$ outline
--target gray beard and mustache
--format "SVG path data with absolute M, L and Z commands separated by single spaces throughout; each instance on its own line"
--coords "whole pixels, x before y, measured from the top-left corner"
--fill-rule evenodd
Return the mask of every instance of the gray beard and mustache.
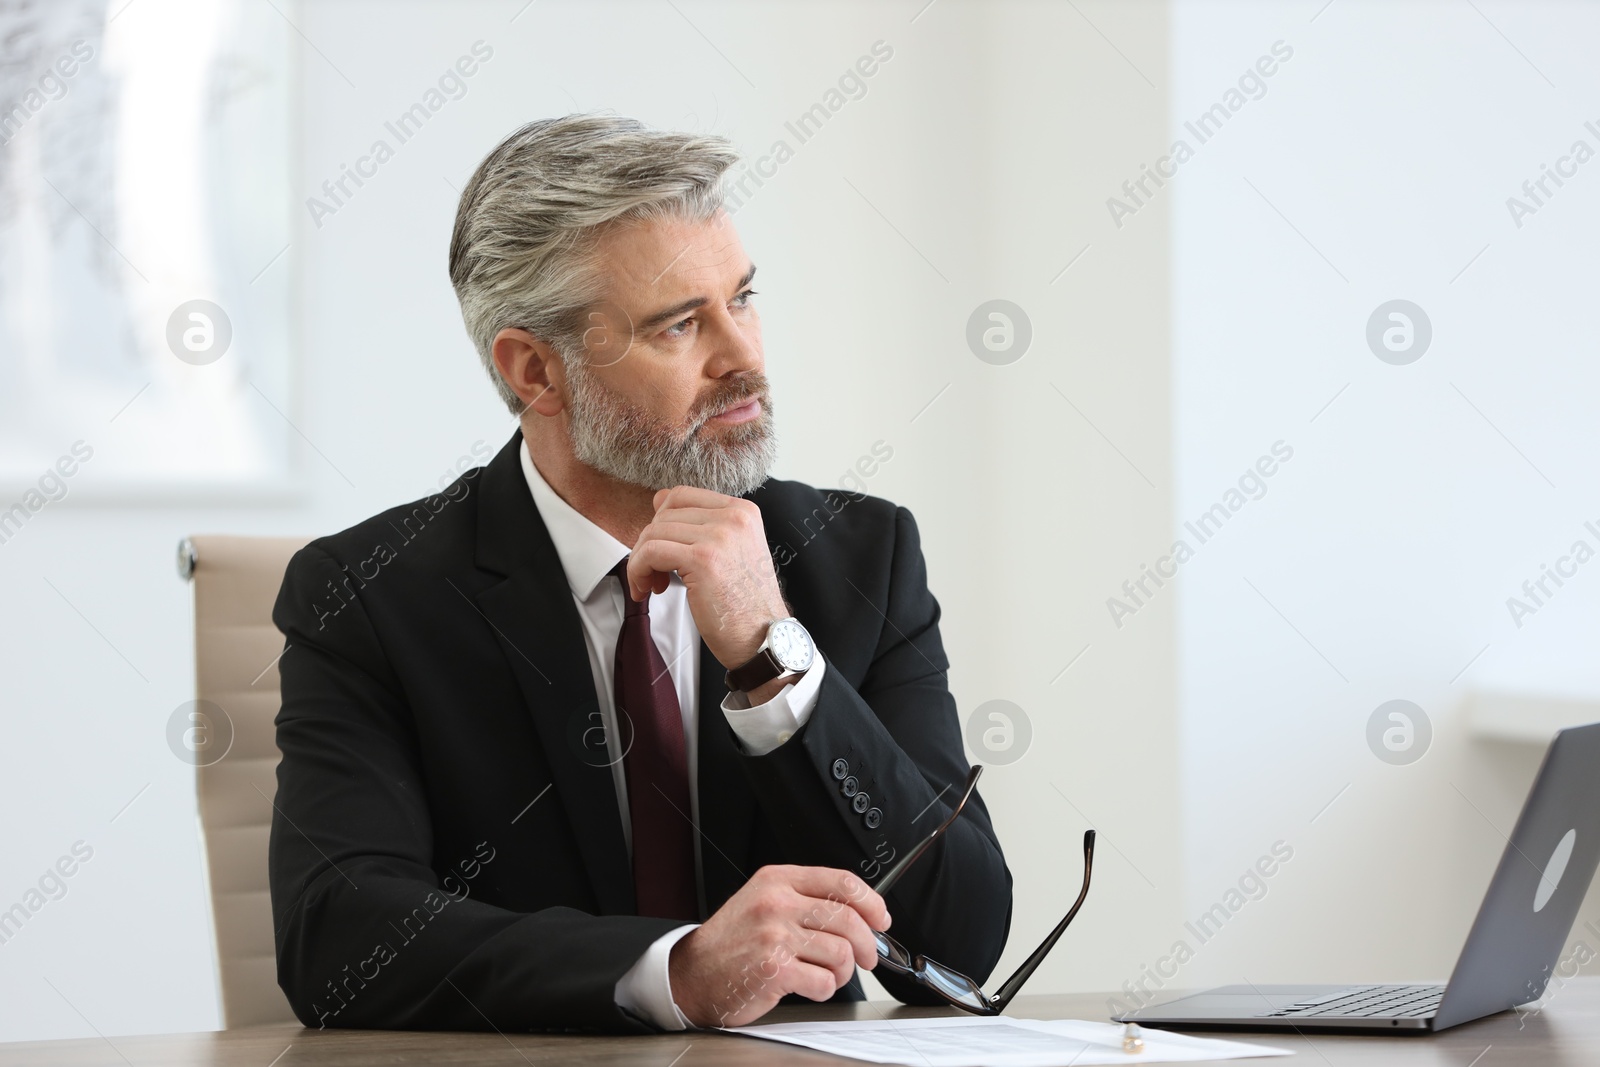
M 751 372 L 732 379 L 719 380 L 712 392 L 698 401 L 688 416 L 686 428 L 667 422 L 626 400 L 599 381 L 581 356 L 564 362 L 567 377 L 571 441 L 575 457 L 595 470 L 626 483 L 654 490 L 686 484 L 737 498 L 761 486 L 776 460 L 777 444 L 767 380 L 761 372 Z M 710 417 L 752 398 L 759 398 L 763 408 L 758 418 L 711 433 L 702 433 Z

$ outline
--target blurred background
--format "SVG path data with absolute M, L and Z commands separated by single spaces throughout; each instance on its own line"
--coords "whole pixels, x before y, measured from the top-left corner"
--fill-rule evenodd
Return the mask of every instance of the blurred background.
M 1596 226 L 1600 219 L 1600 8 L 1575 2 L 1298 0 L 1292 3 L 910 0 L 820 3 L 288 0 L 0 0 L 0 907 L 30 909 L 0 945 L 0 1040 L 200 1030 L 221 1022 L 192 767 L 168 745 L 168 721 L 195 693 L 191 589 L 174 573 L 174 546 L 194 533 L 319 535 L 428 492 L 513 433 L 465 335 L 445 267 L 457 193 L 485 152 L 526 120 L 606 108 L 656 126 L 726 134 L 747 157 L 734 217 L 755 262 L 782 448 L 779 476 L 866 489 L 917 514 L 968 740 L 1017 883 L 1007 974 L 1071 902 L 1085 827 L 1101 833 L 1095 885 L 1084 912 L 1028 991 L 1106 990 L 1130 1007 L 1162 991 L 1226 981 L 1444 980 L 1554 728 L 1600 718 L 1600 476 L 1596 470 Z M 27 896 L 74 845 L 93 854 L 36 909 Z M 1595 944 L 1592 892 L 1571 939 Z

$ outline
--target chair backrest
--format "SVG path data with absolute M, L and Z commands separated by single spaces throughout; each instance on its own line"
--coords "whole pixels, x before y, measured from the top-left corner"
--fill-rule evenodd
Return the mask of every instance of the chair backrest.
M 196 765 L 196 784 L 213 919 L 224 1028 L 295 1020 L 278 983 L 268 880 L 267 855 L 278 760 L 274 722 L 281 701 L 277 661 L 284 650 L 283 638 L 271 622 L 271 612 L 290 556 L 307 542 L 304 538 L 194 536 L 179 545 L 179 574 L 192 580 L 195 606 L 196 700 L 180 754 Z

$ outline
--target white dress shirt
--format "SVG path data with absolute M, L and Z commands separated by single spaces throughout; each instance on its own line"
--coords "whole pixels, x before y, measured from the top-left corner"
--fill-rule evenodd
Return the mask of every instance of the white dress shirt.
M 608 574 L 631 550 L 560 498 L 540 474 L 524 441 L 520 451 L 521 465 L 533 499 L 554 544 L 578 610 L 599 705 L 626 847 L 631 858 L 631 821 L 624 764 L 615 717 L 614 658 L 623 618 L 625 593 L 622 584 Z M 697 775 L 698 700 L 701 639 L 688 605 L 685 586 L 674 572 L 666 591 L 651 598 L 649 605 L 651 635 L 674 683 L 683 719 L 692 819 L 699 826 Z M 807 721 L 815 706 L 826 663 L 819 654 L 810 669 L 764 704 L 751 707 L 743 693 L 730 693 L 720 706 L 745 753 L 763 755 L 782 745 Z M 664 1029 L 681 1030 L 691 1025 L 672 999 L 668 966 L 671 947 L 697 926 L 686 923 L 658 939 L 614 986 L 617 1005 Z M 695 833 L 697 891 L 704 908 L 704 886 L 699 877 L 701 838 Z

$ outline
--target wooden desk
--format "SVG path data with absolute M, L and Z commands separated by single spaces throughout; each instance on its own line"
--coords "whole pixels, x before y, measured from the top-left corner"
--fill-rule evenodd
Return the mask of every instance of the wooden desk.
M 457 1067 L 544 1067 L 555 1064 L 617 1064 L 644 1067 L 693 1067 L 697 1065 L 818 1064 L 841 1061 L 807 1050 L 709 1032 L 638 1037 L 411 1033 L 382 1031 L 308 1030 L 293 1026 L 272 1026 L 208 1033 L 0 1044 L 0 1067 L 307 1067 L 311 1065 L 453 1065 Z M 1592 1067 L 1600 1062 L 1600 978 L 1578 978 L 1552 995 L 1541 1012 L 1520 1017 L 1509 1012 L 1427 1037 L 1355 1037 L 1276 1035 L 1221 1035 L 1294 1049 L 1297 1060 L 1235 1061 L 1266 1064 L 1296 1062 L 1317 1067 L 1342 1067 L 1346 1064 L 1446 1067 Z M 1105 995 L 1019 996 L 1010 1013 L 1021 1017 L 1104 1019 Z M 840 1018 L 916 1017 L 951 1013 L 936 1009 L 911 1009 L 878 1003 L 856 1007 L 780 1008 L 762 1021 Z

